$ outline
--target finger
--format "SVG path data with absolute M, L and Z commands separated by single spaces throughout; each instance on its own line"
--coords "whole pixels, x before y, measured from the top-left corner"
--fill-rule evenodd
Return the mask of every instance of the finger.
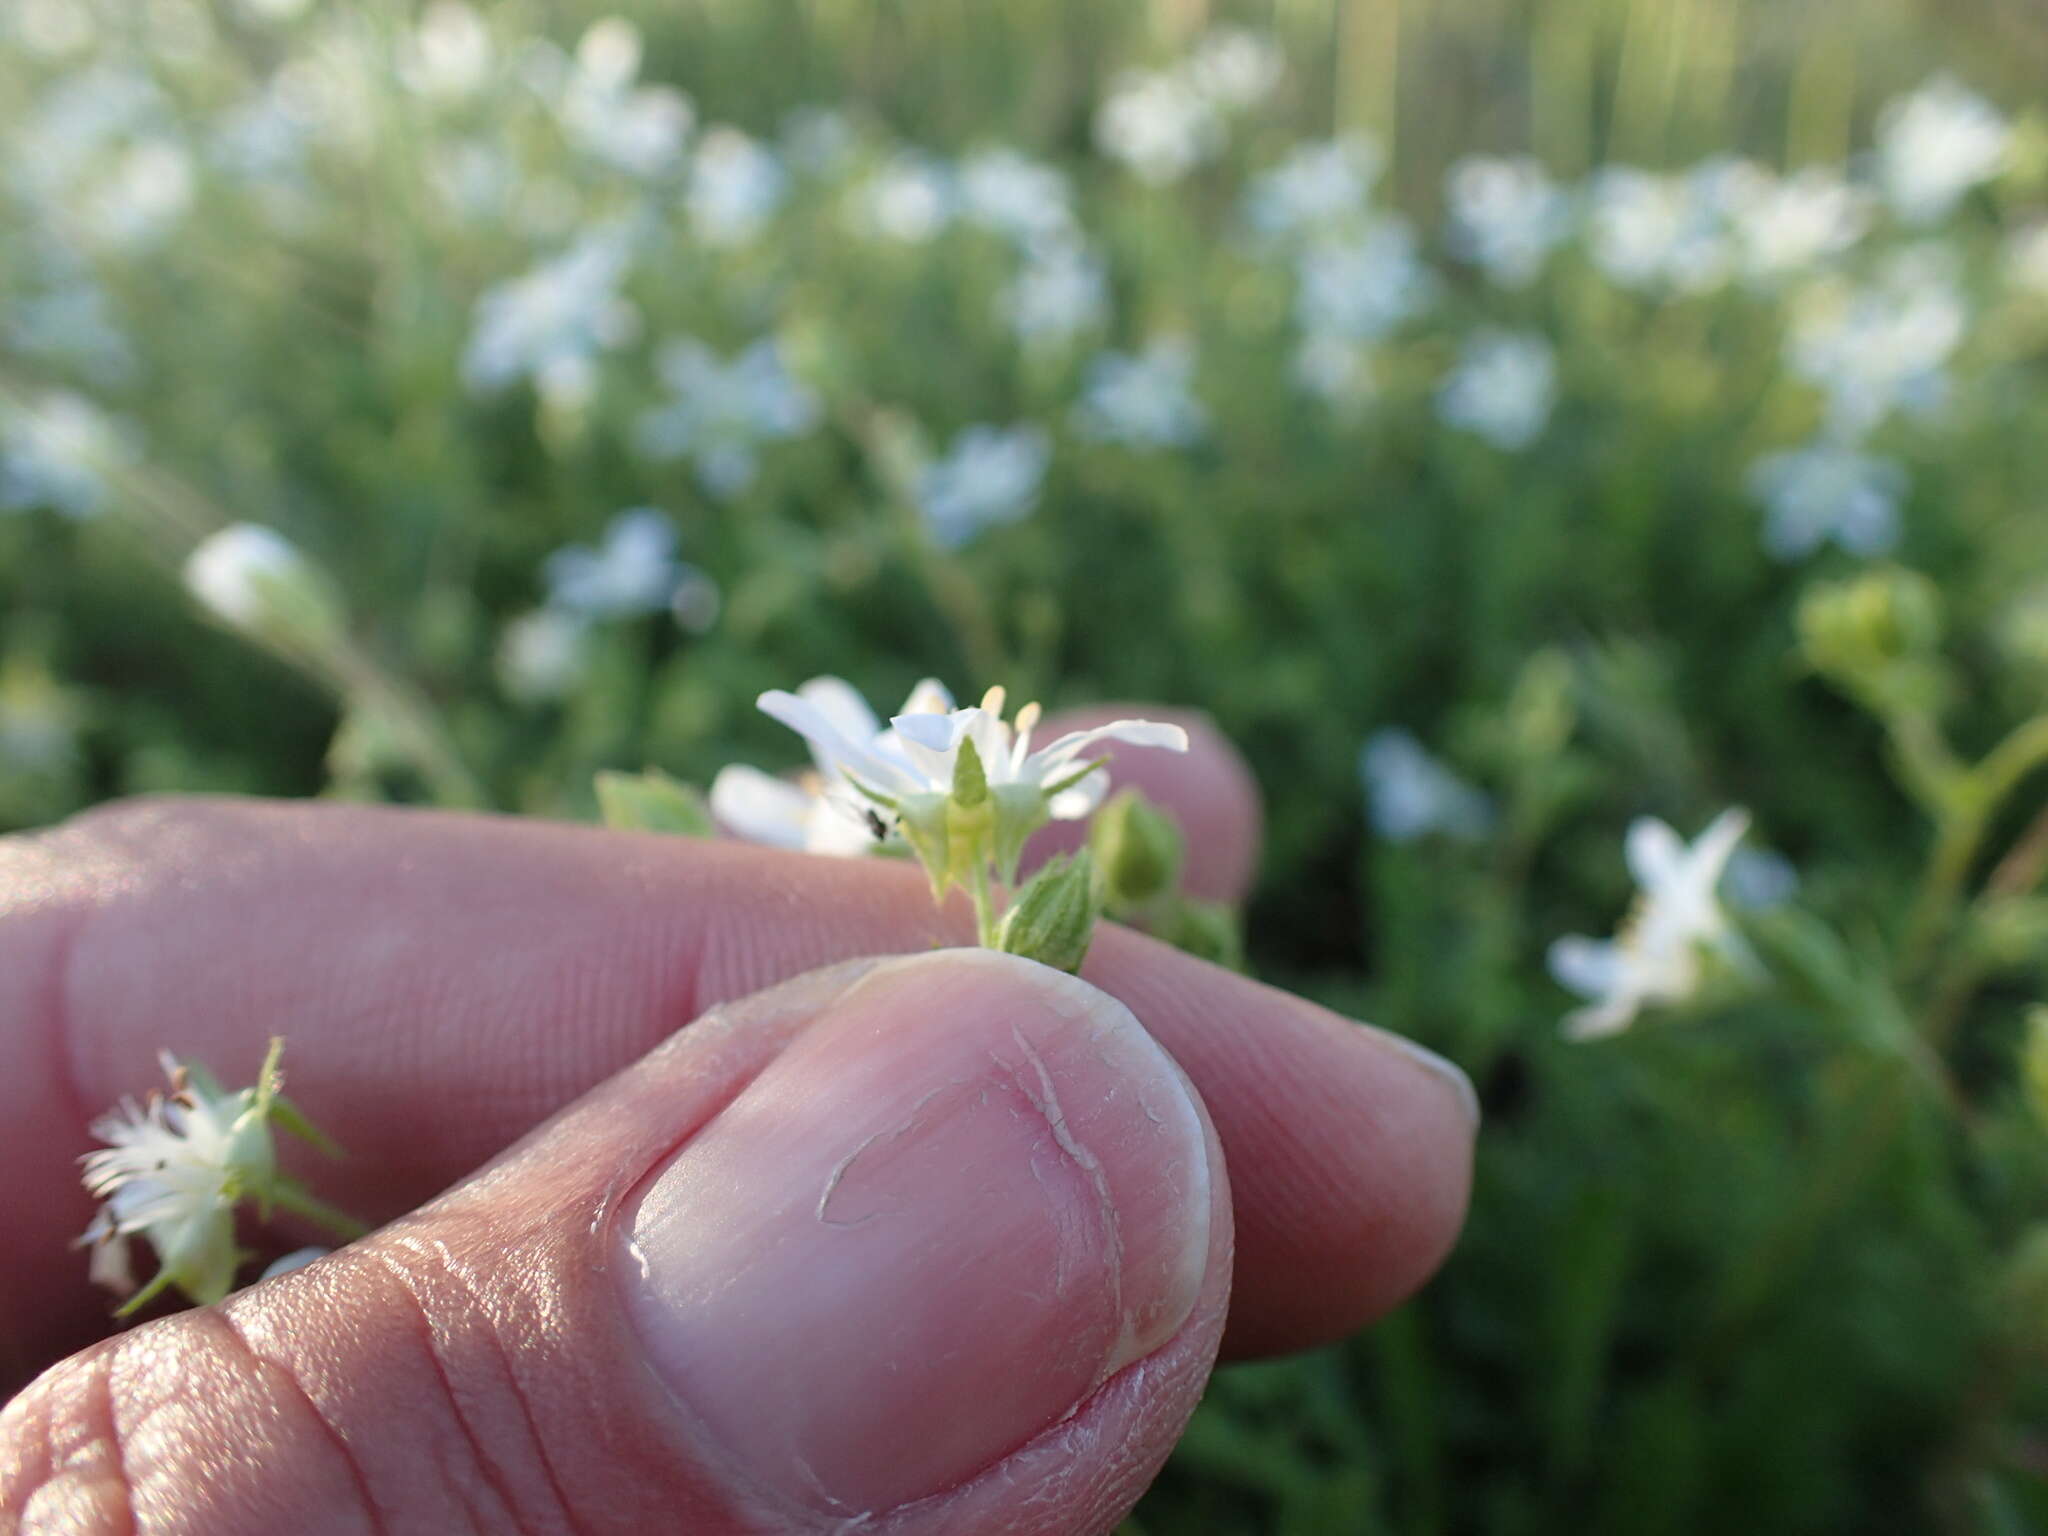
M 1101 752 L 1111 759 L 1111 781 L 1116 788 L 1135 788 L 1172 814 L 1182 830 L 1187 845 L 1182 886 L 1188 895 L 1204 900 L 1239 902 L 1248 894 L 1256 871 L 1263 819 L 1256 783 L 1236 748 L 1207 715 L 1197 711 L 1133 704 L 1095 706 L 1050 716 L 1037 733 L 1045 739 L 1127 718 L 1142 717 L 1181 725 L 1189 734 L 1189 751 L 1184 755 L 1109 741 Z M 1055 853 L 1073 851 L 1086 840 L 1085 826 L 1078 823 L 1052 823 L 1032 838 L 1026 867 L 1033 867 Z
M 59 1320 L 92 1321 L 67 1242 L 90 1215 L 75 1177 L 87 1119 L 123 1094 L 147 1091 L 162 1046 L 247 1080 L 272 1032 L 286 1033 L 289 1089 L 352 1153 L 347 1163 L 306 1170 L 335 1198 L 381 1220 L 418 1204 L 708 1007 L 826 962 L 963 941 L 966 922 L 936 914 L 915 869 L 521 821 L 335 806 L 173 801 L 114 807 L 39 839 L 0 845 L 0 1016 L 21 1025 L 0 1031 L 0 1150 L 11 1172 L 11 1266 L 0 1260 L 8 1317 L 38 1319 L 38 1344 L 49 1347 Z M 1348 1332 L 1401 1299 L 1437 1264 L 1462 1221 L 1473 1121 L 1459 1089 L 1381 1034 L 1113 928 L 1099 937 L 1087 974 L 1138 1012 L 1204 1091 L 1238 1180 L 1240 1250 L 1230 1346 L 1240 1352 L 1296 1348 Z
M 1009 955 L 951 952 L 840 967 L 729 1006 L 574 1105 L 470 1183 L 348 1250 L 212 1307 L 147 1326 L 60 1366 L 0 1415 L 0 1511 L 30 1529 L 218 1533 L 498 1530 L 595 1533 L 871 1530 L 896 1536 L 975 1530 L 1063 1536 L 1110 1529 L 1137 1499 L 1193 1410 L 1218 1346 L 1229 1281 L 1229 1201 L 1220 1150 L 1186 1077 L 1124 1007 L 1089 985 Z

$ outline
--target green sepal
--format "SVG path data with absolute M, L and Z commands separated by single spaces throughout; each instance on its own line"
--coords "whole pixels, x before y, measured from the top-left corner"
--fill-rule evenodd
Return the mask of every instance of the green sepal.
M 1070 973 L 1077 972 L 1085 959 L 1102 906 L 1101 888 L 1092 856 L 1085 849 L 1075 854 L 1058 856 L 1048 861 L 1016 895 L 998 927 L 994 947 Z

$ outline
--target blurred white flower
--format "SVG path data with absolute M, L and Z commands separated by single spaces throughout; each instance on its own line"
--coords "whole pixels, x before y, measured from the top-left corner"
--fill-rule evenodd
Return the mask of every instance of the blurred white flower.
M 807 773 L 794 782 L 772 776 L 750 766 L 734 764 L 722 768 L 712 783 L 709 800 L 713 817 L 727 832 L 748 842 L 826 856 L 857 857 L 877 850 L 884 842 L 865 819 L 852 789 L 842 786 L 837 794 L 828 791 L 826 778 L 820 773 Z
M 1830 539 L 1852 554 L 1871 556 L 1887 553 L 1897 544 L 1900 534 L 1899 506 L 1909 486 L 1905 470 L 1894 461 L 1865 454 L 1846 444 L 1824 439 L 1803 448 L 1769 455 L 1752 466 L 1748 482 L 1752 494 L 1768 508 L 1763 533 L 1764 548 L 1775 558 L 1786 562 L 1809 555 Z
M 1377 144 L 1359 134 L 1296 145 L 1281 162 L 1253 178 L 1244 197 L 1244 220 L 1257 234 L 1274 239 L 1327 236 L 1354 222 L 1363 212 L 1369 192 L 1382 167 L 1383 155 Z
M 489 78 L 495 54 L 489 29 L 481 15 L 462 0 L 431 0 L 410 36 L 401 41 L 398 62 L 398 79 L 414 94 L 439 103 L 469 99 Z
M 1154 339 L 1141 354 L 1104 352 L 1090 363 L 1075 414 L 1075 427 L 1086 436 L 1137 447 L 1173 447 L 1191 444 L 1207 432 L 1208 414 L 1192 392 L 1195 352 L 1186 338 L 1170 336 Z
M 2021 228 L 2008 237 L 2003 251 L 2006 280 L 2013 288 L 2048 299 L 2048 218 Z
M 1163 186 L 1179 180 L 1220 151 L 1224 139 L 1223 124 L 1212 101 L 1177 72 L 1139 71 L 1120 75 L 1094 117 L 1094 139 L 1099 150 L 1149 184 Z
M 685 586 L 710 579 L 677 558 L 678 535 L 668 515 L 656 507 L 638 507 L 621 512 L 610 523 L 597 547 L 567 546 L 547 556 L 543 569 L 552 607 L 590 621 L 640 617 L 671 609 L 678 593 Z
M 1791 371 L 1817 385 L 1828 401 L 1830 426 L 1838 437 L 1854 437 L 1875 427 L 1895 411 L 1924 415 L 1941 404 L 1949 390 L 1946 366 L 1965 336 L 1969 314 L 1946 251 L 1918 246 L 1897 253 L 1873 281 L 1858 287 L 1835 281 L 1815 285 L 1799 297 L 1787 335 L 1786 352 Z
M 998 311 L 1023 341 L 1045 344 L 1059 343 L 1102 323 L 1108 313 L 1108 280 L 1100 262 L 1077 243 L 1065 239 L 1033 243 L 1013 279 L 998 297 Z
M 48 391 L 21 405 L 0 400 L 0 512 L 43 506 L 78 519 L 101 512 L 109 494 L 109 476 L 133 464 L 138 456 L 134 427 L 109 415 L 86 398 L 67 391 Z
M 1969 190 L 1995 177 L 2003 166 L 2012 138 L 2011 126 L 1994 105 L 1944 74 L 1929 81 L 1911 95 L 1891 102 L 1882 110 L 1877 123 L 1878 179 L 1887 199 L 1901 218 L 1910 223 L 1927 224 L 1945 217 Z
M 1271 37 L 1240 28 L 1216 28 L 1201 39 L 1184 64 L 1187 79 L 1196 91 L 1226 111 L 1241 111 L 1260 104 L 1274 93 L 1285 71 L 1285 59 L 1279 44 Z
M 587 625 L 579 615 L 554 607 L 543 607 L 526 612 L 507 622 L 501 633 L 496 663 L 500 682 L 509 695 L 524 702 L 542 702 L 567 696 L 581 680 L 587 665 Z
M 773 337 L 759 340 L 726 362 L 699 340 L 685 337 L 666 342 L 656 358 L 656 368 L 672 399 L 643 413 L 636 424 L 635 441 L 641 452 L 659 461 L 690 457 L 707 492 L 729 498 L 749 488 L 758 473 L 758 448 L 765 442 L 797 438 L 814 429 L 820 414 L 817 398 L 788 369 Z
M 1419 254 L 1412 228 L 1396 215 L 1380 215 L 1354 236 L 1336 243 L 1318 244 L 1302 252 L 1296 261 L 1296 323 L 1305 336 L 1334 336 L 1353 341 L 1379 341 L 1426 308 L 1434 297 L 1435 281 Z
M 583 36 L 555 107 L 568 138 L 585 153 L 641 178 L 657 177 L 681 164 L 684 143 L 696 120 L 691 99 L 673 87 L 637 85 L 642 43 L 637 28 L 621 17 L 607 17 L 593 24 Z
M 58 57 L 79 52 L 95 41 L 98 34 L 96 18 L 91 10 L 77 0 L 17 0 L 9 14 L 0 18 L 0 25 L 23 43 L 30 52 L 50 57 Z
M 956 196 L 951 171 L 934 157 L 917 150 L 899 150 L 852 192 L 849 213 L 855 228 L 907 244 L 923 244 L 943 232 L 954 216 Z
M 1730 188 L 1729 213 L 1743 275 L 1752 282 L 1766 283 L 1807 273 L 1830 258 L 1854 246 L 1868 230 L 1873 212 L 1871 194 L 1847 181 L 1836 168 L 1812 165 L 1782 179 L 1757 166 Z
M 1371 394 L 1375 382 L 1370 354 L 1366 347 L 1338 336 L 1310 334 L 1300 340 L 1290 364 L 1291 377 L 1302 390 L 1340 408 L 1355 408 Z
M 963 219 L 1026 246 L 1070 239 L 1075 225 L 1065 172 L 1006 147 L 980 150 L 968 156 L 959 167 L 957 183 L 960 212 Z
M 94 165 L 127 143 L 165 130 L 169 115 L 160 89 L 148 77 L 129 69 L 98 63 L 61 76 L 42 96 L 24 120 L 13 125 L 5 170 L 8 179 L 33 199 L 56 201 L 91 183 Z
M 1465 344 L 1456 365 L 1437 393 L 1437 413 L 1447 425 L 1474 433 L 1503 451 L 1520 451 L 1535 441 L 1547 424 L 1557 395 L 1554 353 L 1548 341 L 1536 334 L 1484 330 L 1474 333 Z
M 1564 1020 L 1565 1036 L 1582 1041 L 1626 1030 L 1643 1006 L 1681 1003 L 1694 995 L 1705 976 L 1704 958 L 1715 955 L 1738 969 L 1753 970 L 1755 962 L 1730 925 L 1716 895 L 1725 868 L 1750 822 L 1745 810 L 1723 811 L 1692 845 L 1685 844 L 1668 824 L 1654 818 L 1640 818 L 1629 827 L 1625 848 L 1628 865 L 1642 891 L 1636 905 L 1613 941 L 1574 935 L 1558 939 L 1549 950 L 1550 971 L 1560 984 L 1592 1000 Z
M 193 198 L 196 181 L 191 156 L 183 146 L 165 137 L 148 137 L 135 142 L 117 156 L 83 199 L 78 212 L 91 239 L 135 251 L 162 239 L 187 211 Z
M 1050 439 L 1041 428 L 1028 424 L 1005 428 L 980 423 L 961 430 L 944 456 L 926 465 L 917 483 L 916 499 L 931 539 L 942 548 L 959 549 L 986 527 L 1017 522 L 1035 507 L 1051 454 Z
M 1504 288 L 1526 287 L 1540 272 L 1550 253 L 1571 234 L 1574 212 L 1572 199 L 1532 157 L 1500 158 L 1471 155 L 1453 165 L 1445 182 L 1453 248 Z
M 792 109 L 782 121 L 780 136 L 784 157 L 793 168 L 808 175 L 824 177 L 836 174 L 851 158 L 857 139 L 854 127 L 844 112 L 834 108 L 811 105 Z
M 1435 833 L 1460 841 L 1475 841 L 1485 836 L 1493 824 L 1493 808 L 1488 798 L 1445 766 L 1404 729 L 1388 728 L 1375 733 L 1360 751 L 1359 768 L 1375 833 L 1392 843 L 1407 843 Z
M 1735 255 L 1726 222 L 1723 196 L 1728 190 L 1725 163 L 1709 162 L 1684 176 L 1662 176 L 1624 165 L 1602 168 L 1590 182 L 1589 238 L 1591 258 L 1602 273 L 1619 286 L 1638 291 L 1673 290 L 1684 294 L 1709 291 L 1727 280 Z
M 462 366 L 465 380 L 473 390 L 496 390 L 524 377 L 540 385 L 591 367 L 597 355 L 630 339 L 637 327 L 637 312 L 620 294 L 632 255 L 630 239 L 621 227 L 605 227 L 586 234 L 567 250 L 521 276 L 496 285 L 479 297 Z
M 786 191 L 787 174 L 775 153 L 736 128 L 717 125 L 705 131 L 698 141 L 687 199 L 692 226 L 700 238 L 717 245 L 742 244 L 758 235 L 779 207 Z
M 195 600 L 226 624 L 256 633 L 270 628 L 280 603 L 316 584 L 320 579 L 299 549 L 272 528 L 243 521 L 218 530 L 195 547 L 183 566 L 183 582 Z

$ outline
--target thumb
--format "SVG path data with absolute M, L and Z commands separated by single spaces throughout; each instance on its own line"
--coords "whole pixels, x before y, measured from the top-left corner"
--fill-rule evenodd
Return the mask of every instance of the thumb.
M 945 951 L 818 972 L 708 1015 L 425 1208 L 331 1257 L 208 1307 L 133 1330 L 56 1367 L 0 1415 L 0 1508 L 30 1532 L 668 1532 L 816 1531 L 1073 1533 L 1108 1530 L 1136 1500 L 1185 1424 L 1214 1360 L 1227 1300 L 1231 1225 L 1221 1157 L 1204 1109 L 1179 1069 L 1122 1005 L 1080 980 L 988 951 Z

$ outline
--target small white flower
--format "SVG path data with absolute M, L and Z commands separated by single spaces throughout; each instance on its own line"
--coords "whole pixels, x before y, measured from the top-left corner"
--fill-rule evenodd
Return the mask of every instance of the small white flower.
M 1195 90 L 1225 111 L 1243 111 L 1271 97 L 1285 72 L 1285 58 L 1276 40 L 1241 28 L 1217 28 L 1200 41 L 1183 66 L 1189 83 Z
M 1455 163 L 1447 178 L 1446 189 L 1451 221 L 1451 244 L 1501 286 L 1512 288 L 1526 287 L 1539 274 L 1550 253 L 1571 234 L 1573 201 L 1533 157 L 1500 158 L 1472 156 Z
M 622 512 L 610 522 L 598 547 L 568 546 L 549 555 L 543 567 L 552 605 L 568 613 L 595 620 L 622 619 L 649 615 L 669 608 L 687 577 L 704 577 L 676 558 L 677 532 L 667 514 L 655 507 L 637 507 Z
M 1244 198 L 1244 220 L 1258 234 L 1273 239 L 1327 236 L 1360 217 L 1384 159 L 1378 144 L 1357 134 L 1296 145 L 1280 163 L 1254 177 Z
M 1730 858 L 1724 883 L 1728 900 L 1733 906 L 1750 911 L 1761 911 L 1783 906 L 1796 896 L 1802 883 L 1799 872 L 1789 859 L 1773 850 L 1740 846 Z
M 960 165 L 957 183 L 962 218 L 1025 246 L 1071 238 L 1074 221 L 1065 173 L 1004 146 L 975 152 Z
M 1703 958 L 1714 954 L 1740 969 L 1752 969 L 1755 963 L 1729 924 L 1716 893 L 1724 871 L 1750 821 L 1745 810 L 1724 810 L 1690 846 L 1667 824 L 1654 818 L 1640 818 L 1629 827 L 1625 848 L 1628 865 L 1641 890 L 1637 905 L 1613 941 L 1574 935 L 1558 939 L 1548 952 L 1551 971 L 1560 984 L 1593 1000 L 1565 1018 L 1565 1035 L 1582 1041 L 1626 1030 L 1643 1006 L 1681 1003 L 1694 995 L 1704 977 Z
M 1304 335 L 1293 354 L 1290 370 L 1292 379 L 1303 391 L 1343 410 L 1354 410 L 1372 395 L 1376 383 L 1371 355 L 1365 346 L 1335 335 Z
M 1446 425 L 1472 432 L 1503 451 L 1518 451 L 1531 445 L 1546 428 L 1557 392 L 1554 354 L 1548 342 L 1534 333 L 1479 331 L 1468 340 L 1452 373 L 1438 389 L 1437 412 Z
M 1407 730 L 1391 728 L 1378 731 L 1361 750 L 1358 767 L 1367 792 L 1374 830 L 1390 843 L 1408 843 L 1434 833 L 1460 841 L 1475 841 L 1487 835 L 1494 815 L 1488 798 L 1433 756 Z
M 1079 333 L 1101 324 L 1108 312 L 1108 280 L 1100 262 L 1076 242 L 1058 239 L 1032 244 L 1012 283 L 998 297 L 998 311 L 1024 342 L 1050 346 L 1070 340 Z
M 958 434 L 945 456 L 926 466 L 917 483 L 917 500 L 932 540 L 942 548 L 960 549 L 985 527 L 1015 522 L 1025 517 L 1035 506 L 1051 454 L 1051 444 L 1043 429 L 1026 424 L 1008 428 L 976 423 Z
M 1945 252 L 1915 246 L 1896 254 L 1873 282 L 1855 287 L 1832 281 L 1815 285 L 1799 298 L 1787 333 L 1785 351 L 1791 371 L 1815 384 L 1827 399 L 1829 425 L 1837 437 L 1854 438 L 1872 429 L 1893 413 L 1926 414 L 1942 404 L 1948 389 L 1946 366 L 1966 335 L 1970 315 Z
M 622 229 L 609 227 L 588 233 L 565 252 L 525 274 L 487 290 L 477 301 L 471 337 L 463 359 L 463 377 L 473 390 L 496 390 L 524 377 L 542 385 L 552 374 L 559 378 L 565 370 L 590 369 L 597 355 L 628 340 L 637 328 L 638 314 L 620 293 L 632 255 L 630 239 Z
M 489 29 L 481 14 L 462 0 L 431 0 L 410 37 L 402 44 L 398 64 L 398 77 L 408 90 L 432 102 L 455 102 L 474 96 L 488 81 L 495 54 Z
M 780 206 L 786 192 L 787 174 L 776 155 L 740 130 L 724 125 L 708 129 L 699 140 L 686 202 L 693 228 L 700 238 L 715 245 L 741 245 L 757 236 Z
M 1155 338 L 1140 355 L 1106 351 L 1093 360 L 1087 372 L 1082 398 L 1075 408 L 1075 427 L 1087 437 L 1139 447 L 1177 447 L 1191 445 L 1207 431 L 1208 414 L 1192 392 L 1195 356 L 1192 344 L 1180 337 Z
M 51 391 L 19 406 L 0 401 L 0 513 L 44 505 L 73 518 L 89 517 L 103 509 L 109 493 L 109 477 L 131 465 L 138 458 L 132 427 L 110 416 L 84 397 L 65 391 Z
M 1925 224 L 1944 218 L 1971 189 L 1995 177 L 2003 167 L 2012 139 L 2011 125 L 1994 106 L 1947 75 L 1934 78 L 1911 95 L 1889 103 L 1879 116 L 1877 131 L 1879 179 L 1888 202 L 1908 223 Z
M 886 730 L 879 729 L 865 702 L 842 680 L 820 677 L 792 693 L 777 690 L 760 696 L 759 708 L 804 736 L 829 787 L 844 784 L 856 793 L 849 799 L 828 788 L 844 813 L 872 827 L 872 815 L 880 810 L 918 845 L 952 793 L 963 742 L 973 741 L 1000 818 L 1007 814 L 1022 828 L 998 860 L 1013 866 L 1024 835 L 1047 817 L 1073 821 L 1092 814 L 1108 792 L 1108 774 L 1100 763 L 1083 759 L 1089 748 L 1110 740 L 1185 752 L 1187 735 L 1179 726 L 1131 719 L 1066 734 L 1034 752 L 1030 743 L 1040 712 L 1035 702 L 1018 710 L 1014 725 L 1003 720 L 1004 689 L 991 688 L 977 707 L 955 709 L 951 695 L 935 680 L 922 681 Z
M 759 340 L 727 362 L 699 341 L 688 337 L 672 340 L 660 350 L 655 367 L 673 396 L 669 403 L 645 411 L 636 425 L 635 440 L 642 453 L 659 461 L 690 457 L 707 492 L 723 499 L 743 493 L 757 476 L 759 445 L 804 436 L 818 423 L 819 405 L 814 395 L 789 370 L 773 337 Z
M 1589 250 L 1596 267 L 1615 284 L 1636 291 L 1708 292 L 1726 281 L 1735 258 L 1724 215 L 1723 198 L 1728 189 L 1725 163 L 1709 162 L 1686 176 L 1662 176 L 1624 165 L 1602 169 L 1590 182 Z
M 587 662 L 587 625 L 581 616 L 555 607 L 542 607 L 510 619 L 502 631 L 497 661 L 500 679 L 507 692 L 517 699 L 534 703 L 564 697 L 581 681 Z
M 225 1094 L 165 1053 L 159 1058 L 172 1086 L 169 1096 L 152 1095 L 144 1106 L 125 1099 L 118 1110 L 92 1123 L 92 1134 L 108 1146 L 83 1157 L 84 1180 L 88 1193 L 105 1202 L 79 1242 L 93 1246 L 92 1278 L 124 1295 L 134 1289 L 126 1245 L 134 1236 L 146 1239 L 157 1254 L 160 1272 L 152 1291 L 174 1282 L 197 1301 L 217 1300 L 229 1294 L 240 1255 L 234 1240 L 234 1208 L 244 1197 L 268 1197 L 277 1182 L 275 1152 L 266 1118 L 272 1089 L 262 1086 Z
M 957 196 L 950 171 L 933 157 L 920 151 L 904 150 L 894 154 L 851 195 L 850 215 L 855 228 L 906 244 L 924 244 L 942 233 L 953 218 Z
M 1094 138 L 1102 153 L 1125 166 L 1142 181 L 1159 187 L 1180 180 L 1196 167 L 1214 157 L 1223 144 L 1223 126 L 1213 102 L 1178 73 L 1138 71 L 1119 76 L 1094 118 Z
M 1301 254 L 1296 263 L 1297 288 L 1294 314 L 1299 328 L 1305 336 L 1335 336 L 1358 343 L 1381 340 L 1427 307 L 1434 293 L 1434 281 L 1419 255 L 1413 229 L 1396 215 L 1378 216 L 1356 235 L 1338 242 L 1315 245 Z
M 1852 185 L 1833 167 L 1811 166 L 1783 179 L 1757 168 L 1732 189 L 1730 214 L 1744 276 L 1753 283 L 1765 284 L 1804 274 L 1856 244 L 1870 227 L 1872 199 L 1867 191 Z
M 195 599 L 224 623 L 246 631 L 260 631 L 272 625 L 281 606 L 320 584 L 320 576 L 297 548 L 272 528 L 246 522 L 229 525 L 206 538 L 189 554 L 183 569 L 184 584 Z
M 1769 455 L 1751 467 L 1748 482 L 1752 494 L 1768 508 L 1763 537 L 1767 552 L 1784 562 L 1807 556 L 1831 539 L 1850 553 L 1865 556 L 1881 555 L 1896 546 L 1900 535 L 1899 507 L 1909 485 L 1904 469 L 1893 460 L 1867 455 L 1843 443 L 1822 439 L 1804 448 Z

